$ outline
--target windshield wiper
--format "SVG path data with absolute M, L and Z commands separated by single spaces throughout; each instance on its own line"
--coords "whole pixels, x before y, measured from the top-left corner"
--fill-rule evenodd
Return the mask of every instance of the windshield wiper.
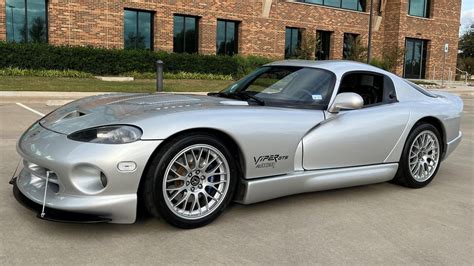
M 251 99 L 253 100 L 260 105 L 265 105 L 265 102 L 261 99 L 253 95 L 248 92 L 244 91 L 238 91 L 236 92 L 227 93 L 223 92 L 213 92 L 206 94 L 209 96 L 221 97 L 228 98 L 237 99 L 247 100 Z
M 211 92 L 206 95 L 210 96 L 223 97 L 228 98 L 232 98 L 231 95 L 227 94 L 229 93 L 219 92 Z
M 246 91 L 238 91 L 233 93 L 233 94 L 238 95 L 236 96 L 243 98 L 241 99 L 247 100 L 251 99 L 258 103 L 258 104 L 264 106 L 262 105 L 266 105 L 265 104 L 264 100 L 261 99 L 257 97 Z

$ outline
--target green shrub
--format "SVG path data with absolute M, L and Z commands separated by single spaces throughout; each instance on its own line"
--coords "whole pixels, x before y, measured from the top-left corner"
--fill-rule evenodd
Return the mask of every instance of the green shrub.
M 200 73 L 178 72 L 177 73 L 165 72 L 164 74 L 164 78 L 167 79 L 185 79 L 208 80 L 233 80 L 233 79 L 232 75 L 212 74 Z M 150 72 L 142 72 L 144 73 L 134 71 L 122 74 L 122 76 L 130 76 L 135 78 L 136 79 L 156 79 L 156 73 Z
M 384 64 L 383 60 L 377 58 L 373 58 L 372 60 L 371 58 L 370 64 L 379 68 L 384 69 Z
M 373 58 L 370 63 L 370 64 L 383 69 L 390 72 L 395 72 L 397 65 L 401 64 L 402 61 L 404 57 L 404 50 L 399 48 L 395 48 L 384 52 L 382 57 L 381 59 L 377 58 Z
M 275 59 L 268 58 L 259 56 L 242 56 L 239 55 L 232 57 L 238 62 L 239 68 L 237 72 L 236 75 L 232 75 L 235 77 L 242 77 L 250 73 L 259 67 L 260 67 L 273 61 L 275 61 Z
M 26 76 L 49 77 L 58 77 L 79 78 L 91 78 L 94 76 L 90 73 L 82 72 L 74 70 L 40 70 L 22 69 L 9 67 L 9 68 L 0 69 L 0 76 Z
M 93 74 L 74 70 L 37 70 L 25 69 L 13 68 L 9 67 L 9 68 L 0 69 L 0 76 L 25 76 L 48 77 L 56 77 L 79 78 L 92 78 L 95 76 Z M 176 73 L 167 72 L 163 74 L 165 79 L 184 79 L 207 80 L 233 80 L 233 77 L 230 75 L 214 74 L 196 73 L 180 72 Z M 130 72 L 120 75 L 123 76 L 128 76 L 133 77 L 136 79 L 156 79 L 156 73 L 148 72 L 141 73 L 139 72 Z
M 100 75 L 119 75 L 130 72 L 151 73 L 155 72 L 156 60 L 163 60 L 164 64 L 164 70 L 168 73 L 177 73 L 181 72 L 210 74 L 231 75 L 235 78 L 239 78 L 260 66 L 271 61 L 270 59 L 251 56 L 247 57 L 237 56 L 233 57 L 225 56 L 171 53 L 160 51 L 156 52 L 144 50 L 118 49 L 110 49 L 89 47 L 55 46 L 37 43 L 12 43 L 0 42 L 0 68 L 16 67 L 22 69 L 47 70 L 75 70 Z

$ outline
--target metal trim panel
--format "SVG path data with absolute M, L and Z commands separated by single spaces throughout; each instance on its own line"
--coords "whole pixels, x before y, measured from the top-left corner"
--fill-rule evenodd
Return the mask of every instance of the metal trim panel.
M 460 143 L 462 139 L 463 135 L 461 131 L 459 131 L 459 135 L 454 139 L 451 141 L 447 143 L 447 147 L 446 152 L 443 158 L 444 161 L 457 147 Z
M 398 169 L 398 163 L 382 164 L 366 166 L 342 168 L 325 170 L 308 171 L 301 173 L 294 173 L 282 176 L 252 180 L 247 180 L 243 181 L 244 191 L 243 199 L 236 201 L 243 204 L 250 204 L 290 195 L 302 193 L 326 190 L 384 182 L 393 179 Z

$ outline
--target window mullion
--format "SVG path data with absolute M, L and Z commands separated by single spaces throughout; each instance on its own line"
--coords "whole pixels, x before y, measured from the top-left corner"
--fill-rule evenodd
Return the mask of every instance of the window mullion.
M 227 55 L 227 21 L 225 21 L 224 24 L 224 55 Z
M 424 0 L 423 5 L 424 5 L 423 10 L 424 17 L 427 18 L 428 16 L 427 11 L 428 13 L 427 4 L 428 0 Z
M 183 32 L 182 30 L 183 34 L 183 52 L 187 52 L 186 49 L 186 21 L 187 17 L 183 16 Z
M 140 12 L 136 11 L 136 30 L 135 41 L 134 48 L 137 49 L 138 47 L 138 40 L 139 34 L 138 30 L 139 30 L 138 24 L 139 20 L 139 13 Z
M 233 46 L 234 50 L 232 51 L 234 56 L 234 54 L 238 54 L 238 47 L 239 43 L 238 36 L 239 28 L 239 24 L 237 23 L 235 23 L 234 32 L 234 48 Z
M 290 57 L 293 56 L 293 29 L 290 29 Z
M 25 40 L 23 41 L 28 42 L 28 14 L 27 9 L 28 11 L 27 0 L 23 1 L 25 2 L 25 12 L 24 10 L 25 14 L 25 22 L 24 26 L 25 32 Z

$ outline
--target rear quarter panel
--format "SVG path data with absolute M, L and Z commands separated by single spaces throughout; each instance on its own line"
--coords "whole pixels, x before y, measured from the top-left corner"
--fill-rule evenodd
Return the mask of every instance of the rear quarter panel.
M 433 117 L 440 121 L 443 127 L 444 145 L 459 136 L 460 122 L 463 106 L 462 101 L 458 96 L 444 92 L 433 92 L 439 96 L 434 98 L 425 95 L 412 88 L 401 79 L 395 76 L 393 79 L 397 92 L 397 96 L 400 108 L 410 113 L 410 117 L 407 123 L 407 127 L 403 133 L 400 140 L 386 159 L 385 162 L 399 162 L 406 140 L 416 123 L 422 119 L 428 117 Z

